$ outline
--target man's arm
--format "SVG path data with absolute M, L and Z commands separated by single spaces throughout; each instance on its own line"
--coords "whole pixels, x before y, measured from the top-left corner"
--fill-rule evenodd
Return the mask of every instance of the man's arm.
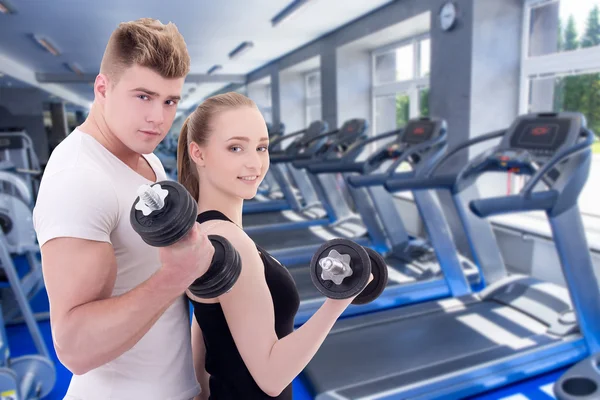
M 174 281 L 161 269 L 141 285 L 120 296 L 110 297 L 113 289 L 116 277 L 116 261 L 111 243 L 71 238 L 57 238 L 47 242 L 41 247 L 43 272 L 50 304 L 53 338 L 58 357 L 65 366 L 75 374 L 81 374 L 98 367 L 116 358 L 132 347 L 152 326 L 160 316 L 182 293 L 180 282 Z

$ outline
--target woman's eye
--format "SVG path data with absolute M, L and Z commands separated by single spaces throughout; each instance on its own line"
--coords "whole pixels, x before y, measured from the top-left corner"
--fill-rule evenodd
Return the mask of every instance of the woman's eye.
M 263 152 L 264 152 L 268 151 L 268 147 L 264 146 L 260 146 L 262 147 L 259 147 L 259 150 Z
M 229 148 L 231 149 L 229 150 L 236 152 L 241 151 L 241 147 L 239 146 L 233 146 Z

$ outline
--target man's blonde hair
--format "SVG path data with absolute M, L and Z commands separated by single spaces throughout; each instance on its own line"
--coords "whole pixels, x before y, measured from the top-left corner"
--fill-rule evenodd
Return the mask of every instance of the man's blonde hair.
M 190 71 L 190 59 L 184 39 L 174 23 L 162 24 L 159 20 L 148 18 L 143 18 L 135 21 L 121 23 L 112 34 L 107 45 L 100 68 L 100 73 L 105 74 L 116 82 L 124 70 L 134 65 L 150 68 L 165 78 L 178 78 L 185 77 Z

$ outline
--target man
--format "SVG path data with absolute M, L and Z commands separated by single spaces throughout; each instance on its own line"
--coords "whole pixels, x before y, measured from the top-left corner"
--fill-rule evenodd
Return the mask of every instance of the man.
M 171 127 L 190 62 L 185 43 L 176 26 L 149 19 L 119 24 L 109 39 L 94 86 L 95 98 L 88 119 L 53 150 L 44 173 L 34 213 L 34 224 L 41 248 L 44 277 L 50 303 L 52 335 L 57 354 L 63 364 L 74 373 L 66 399 L 88 400 L 125 399 L 188 400 L 199 394 L 200 390 L 194 371 L 190 341 L 190 327 L 187 303 L 182 295 L 190 284 L 208 269 L 214 250 L 207 238 L 194 229 L 188 239 L 168 248 L 155 249 L 145 244 L 131 227 L 129 215 L 138 188 L 142 185 L 166 179 L 165 171 L 153 151 Z

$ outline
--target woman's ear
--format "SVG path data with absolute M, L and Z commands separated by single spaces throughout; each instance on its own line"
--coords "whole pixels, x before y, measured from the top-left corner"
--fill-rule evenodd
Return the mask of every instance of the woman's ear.
M 204 154 L 204 149 L 200 147 L 197 143 L 193 142 L 192 141 L 189 145 L 188 151 L 191 158 L 196 165 L 200 167 L 204 167 L 205 165 Z

